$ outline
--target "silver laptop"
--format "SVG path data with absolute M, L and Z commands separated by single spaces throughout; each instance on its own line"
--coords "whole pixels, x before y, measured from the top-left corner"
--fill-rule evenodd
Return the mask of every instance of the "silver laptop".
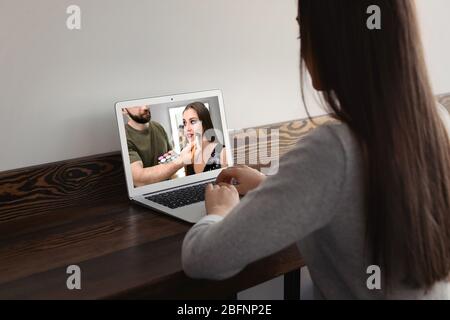
M 224 111 L 222 94 L 220 90 L 207 91 L 118 102 L 115 106 L 128 193 L 131 200 L 150 208 L 188 222 L 194 223 L 206 215 L 204 200 L 204 190 L 207 184 L 214 182 L 222 169 L 233 164 L 227 125 Z

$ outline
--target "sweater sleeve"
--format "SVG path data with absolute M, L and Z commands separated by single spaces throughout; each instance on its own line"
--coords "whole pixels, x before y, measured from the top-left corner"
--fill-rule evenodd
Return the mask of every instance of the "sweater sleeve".
M 189 277 L 221 280 L 230 277 L 239 272 L 250 263 L 275 253 L 289 246 L 328 224 L 333 217 L 336 204 L 339 198 L 339 192 L 344 181 L 346 166 L 345 152 L 341 141 L 330 125 L 325 125 L 316 129 L 299 142 L 292 150 L 281 159 L 279 169 L 276 175 L 267 178 L 263 184 L 245 196 L 229 215 L 222 219 L 218 216 L 207 216 L 192 227 L 184 239 L 182 253 L 182 261 L 184 270 Z

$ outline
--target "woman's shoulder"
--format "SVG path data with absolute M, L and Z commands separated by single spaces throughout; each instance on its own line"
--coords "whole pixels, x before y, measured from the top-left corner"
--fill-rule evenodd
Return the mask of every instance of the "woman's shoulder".
M 320 125 L 304 136 L 289 153 L 289 157 L 296 158 L 307 155 L 319 163 L 323 162 L 336 167 L 342 166 L 347 168 L 349 161 L 351 165 L 359 163 L 361 160 L 361 148 L 355 136 L 347 125 L 341 122 L 335 121 L 331 121 Z
M 358 145 L 357 140 L 355 136 L 349 127 L 349 126 L 342 122 L 336 120 L 332 120 L 325 123 L 312 130 L 305 138 L 315 141 L 318 145 L 323 147 L 335 149 L 340 148 L 345 151 Z
M 357 143 L 350 130 L 345 124 L 335 122 L 323 123 L 308 133 L 284 156 L 280 158 L 280 164 L 278 170 L 282 177 L 294 185 L 299 181 L 305 182 L 320 189 L 324 184 L 332 183 L 337 194 L 349 176 L 355 176 L 353 172 L 360 172 L 361 164 L 360 152 Z

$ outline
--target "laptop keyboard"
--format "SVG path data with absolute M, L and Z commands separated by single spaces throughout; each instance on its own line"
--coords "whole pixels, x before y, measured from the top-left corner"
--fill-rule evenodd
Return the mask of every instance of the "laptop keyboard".
M 201 184 L 188 187 L 151 196 L 145 197 L 146 199 L 167 207 L 171 209 L 174 209 L 192 204 L 203 201 L 205 200 L 204 196 L 206 185 L 211 182 Z

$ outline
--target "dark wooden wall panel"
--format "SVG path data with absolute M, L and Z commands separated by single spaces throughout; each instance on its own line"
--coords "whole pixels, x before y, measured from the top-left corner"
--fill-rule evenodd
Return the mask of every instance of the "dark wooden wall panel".
M 73 207 L 81 203 L 86 204 L 95 203 L 101 199 L 126 196 L 126 189 L 121 157 L 119 153 L 110 154 L 77 159 L 0 173 L 0 223 L 44 213 L 50 210 Z

